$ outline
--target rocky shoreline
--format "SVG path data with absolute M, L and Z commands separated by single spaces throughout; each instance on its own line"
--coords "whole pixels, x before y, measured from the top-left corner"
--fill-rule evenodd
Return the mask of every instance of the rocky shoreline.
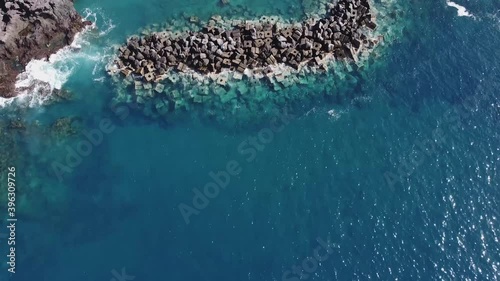
M 6 98 L 15 96 L 15 83 L 17 75 L 23 71 L 25 66 L 33 59 L 43 59 L 48 57 L 62 48 L 71 44 L 76 33 L 80 32 L 88 22 L 84 22 L 81 17 L 74 8 L 72 0 L 7 0 L 2 3 L 0 7 L 0 13 L 2 20 L 0 23 L 0 97 Z
M 372 49 L 378 40 L 365 35 L 376 28 L 368 0 L 341 0 L 329 6 L 327 13 L 323 17 L 288 26 L 284 26 L 265 17 L 256 22 L 246 21 L 227 29 L 208 25 L 198 32 L 191 31 L 183 34 L 174 34 L 166 32 L 159 32 L 142 37 L 131 37 L 126 44 L 119 49 L 119 54 L 111 73 L 121 72 L 125 77 L 131 77 L 135 80 L 149 83 L 162 81 L 168 77 L 167 73 L 173 69 L 182 72 L 194 71 L 204 75 L 231 71 L 249 74 L 247 70 L 266 75 L 272 75 L 273 67 L 281 63 L 297 70 L 305 65 L 322 66 L 321 61 L 326 57 L 337 59 L 357 60 L 357 55 L 362 49 Z M 223 87 L 227 82 L 227 78 L 220 76 L 216 82 Z

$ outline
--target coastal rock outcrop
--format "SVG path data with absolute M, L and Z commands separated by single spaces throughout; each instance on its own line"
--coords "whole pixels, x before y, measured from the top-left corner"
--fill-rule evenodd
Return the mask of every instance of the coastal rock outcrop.
M 71 43 L 76 33 L 82 30 L 86 23 L 82 21 L 81 17 L 74 8 L 72 0 L 4 0 L 0 5 L 0 97 L 10 97 L 15 95 L 14 88 L 16 76 L 21 72 L 30 60 L 46 58 L 63 47 Z

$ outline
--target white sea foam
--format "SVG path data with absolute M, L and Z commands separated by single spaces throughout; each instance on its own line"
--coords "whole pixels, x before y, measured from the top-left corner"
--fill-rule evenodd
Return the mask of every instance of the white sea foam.
M 334 119 L 332 120 L 338 120 L 345 112 L 346 111 L 340 110 L 331 109 L 326 113 L 332 118 Z
M 446 2 L 448 6 L 452 7 L 457 9 L 457 13 L 459 17 L 474 17 L 474 15 L 468 11 L 467 10 L 466 8 L 454 2 L 447 0 L 447 2 Z
M 106 35 L 115 27 L 111 20 L 107 19 L 99 12 L 94 12 L 89 9 L 85 9 L 83 19 L 92 21 L 93 25 L 85 27 L 85 30 L 75 35 L 73 42 L 52 55 L 48 59 L 32 60 L 27 64 L 23 73 L 19 74 L 16 80 L 15 86 L 17 94 L 16 97 L 8 99 L 0 98 L 0 108 L 9 105 L 14 102 L 22 106 L 35 107 L 43 104 L 50 99 L 51 94 L 56 90 L 60 90 L 70 77 L 76 65 L 83 60 L 95 62 L 97 65 L 105 60 L 105 56 L 98 52 L 92 52 L 92 50 L 80 50 L 90 45 L 89 40 L 91 36 L 95 37 L 95 33 L 91 31 L 96 29 L 99 24 L 102 29 L 97 36 L 102 37 Z M 98 20 L 102 18 L 102 25 Z
M 493 13 L 489 13 L 485 16 L 489 19 L 493 21 L 495 26 L 500 30 L 500 9 Z
M 5 106 L 10 105 L 13 100 L 13 99 L 6 98 L 0 97 L 0 108 L 5 107 Z

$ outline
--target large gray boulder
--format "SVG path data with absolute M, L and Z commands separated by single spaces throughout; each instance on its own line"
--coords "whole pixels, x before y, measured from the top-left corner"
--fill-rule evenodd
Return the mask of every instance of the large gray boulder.
M 82 30 L 85 24 L 80 16 L 74 8 L 72 0 L 0 0 L 0 96 L 5 97 L 10 97 L 14 95 L 14 85 L 16 76 L 20 73 L 31 59 L 38 59 L 45 58 L 54 53 L 61 48 L 71 43 L 76 33 Z

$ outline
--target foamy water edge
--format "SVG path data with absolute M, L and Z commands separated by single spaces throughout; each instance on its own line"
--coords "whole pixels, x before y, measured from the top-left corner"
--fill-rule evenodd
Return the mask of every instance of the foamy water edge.
M 468 11 L 465 7 L 458 4 L 454 2 L 447 0 L 447 2 L 446 2 L 448 6 L 452 7 L 457 9 L 457 13 L 459 17 L 473 17 L 474 19 L 474 15 Z
M 15 86 L 16 96 L 12 98 L 0 98 L 0 108 L 14 104 L 25 107 L 36 107 L 45 104 L 51 97 L 53 92 L 57 90 L 61 90 L 73 72 L 74 68 L 77 63 L 76 59 L 83 58 L 98 62 L 103 60 L 100 54 L 94 55 L 85 53 L 80 50 L 86 46 L 90 45 L 87 35 L 92 31 L 98 28 L 98 12 L 94 12 L 89 9 L 85 9 L 83 20 L 92 20 L 92 26 L 86 26 L 84 30 L 76 34 L 72 43 L 53 54 L 47 59 L 32 60 L 26 65 L 25 70 L 17 76 Z M 97 34 L 100 37 L 107 35 L 115 26 L 112 21 L 103 17 L 103 25 L 104 29 Z

